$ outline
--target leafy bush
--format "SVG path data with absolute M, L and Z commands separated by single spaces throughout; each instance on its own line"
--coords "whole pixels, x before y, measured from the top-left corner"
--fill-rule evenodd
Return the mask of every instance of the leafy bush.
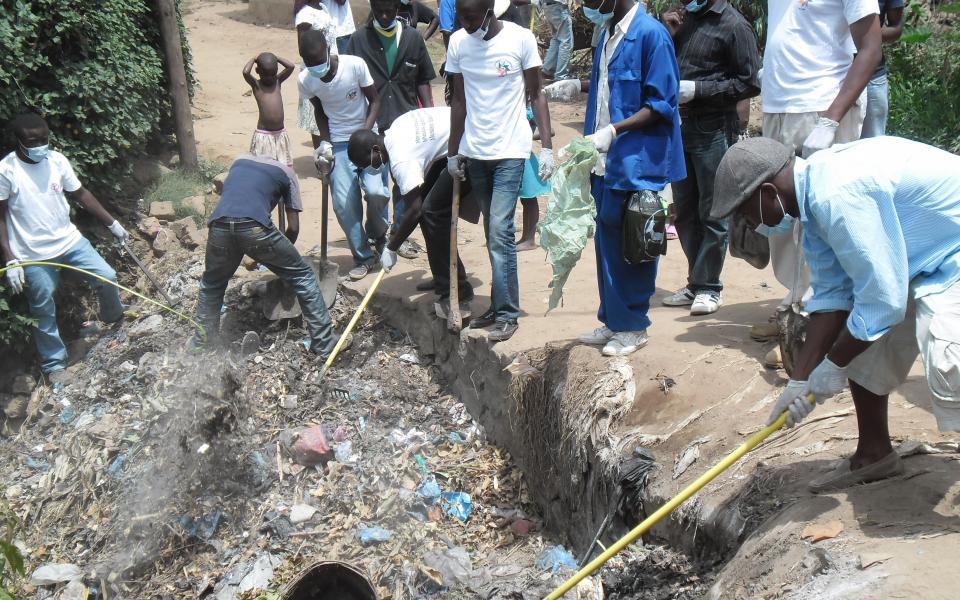
M 24 560 L 18 548 L 13 543 L 13 537 L 19 525 L 19 520 L 7 504 L 3 502 L 0 506 L 0 526 L 3 530 L 0 534 L 0 600 L 14 600 L 14 596 L 10 587 L 15 577 L 25 577 Z
M 11 0 L 0 14 L 0 39 L 4 40 L 4 57 L 0 65 L 0 81 L 5 92 L 0 97 L 0 119 L 4 123 L 23 110 L 35 110 L 46 116 L 51 128 L 52 144 L 69 157 L 86 185 L 105 196 L 118 192 L 131 167 L 131 157 L 142 152 L 148 141 L 160 134 L 171 114 L 158 24 L 153 2 L 130 2 L 126 0 Z M 0 141 L 0 149 L 7 151 L 14 147 L 12 135 L 4 129 Z M 189 59 L 189 50 L 183 37 L 185 58 Z
M 7 281 L 4 275 L 0 284 L 0 351 L 12 350 L 17 354 L 27 351 L 31 346 L 31 327 L 37 323 L 30 315 L 25 293 L 14 295 L 11 289 L 6 285 Z

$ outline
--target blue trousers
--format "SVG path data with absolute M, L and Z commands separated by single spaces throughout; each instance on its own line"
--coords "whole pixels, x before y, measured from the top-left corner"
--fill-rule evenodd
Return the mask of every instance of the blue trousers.
M 60 268 L 47 266 L 25 266 L 24 270 L 27 296 L 31 314 L 38 322 L 34 330 L 34 339 L 41 362 L 41 369 L 45 374 L 66 368 L 67 352 L 59 334 L 56 318 L 56 309 L 53 297 L 59 283 Z M 116 283 L 116 273 L 84 237 L 63 254 L 48 260 L 87 270 Z M 123 315 L 123 309 L 117 288 L 89 277 L 88 282 L 98 293 L 101 320 L 108 323 L 120 320 Z
M 377 259 L 368 242 L 368 238 L 378 240 L 386 234 L 387 228 L 384 209 L 389 198 L 386 169 L 379 175 L 370 175 L 359 171 L 347 156 L 347 142 L 335 142 L 333 146 L 335 161 L 331 179 L 332 206 L 337 220 L 344 232 L 354 260 L 356 264 L 372 263 Z M 366 216 L 366 228 L 363 223 L 364 211 L 361 191 L 365 194 L 368 205 Z
M 883 74 L 876 77 L 869 82 L 867 88 L 867 102 L 866 113 L 862 128 L 861 138 L 875 137 L 885 135 L 889 109 L 888 91 L 889 87 L 887 74 Z
M 651 323 L 648 315 L 650 300 L 656 290 L 657 260 L 632 266 L 623 259 L 622 246 L 622 226 L 623 208 L 628 192 L 606 188 L 603 177 L 591 176 L 591 193 L 597 205 L 597 219 L 595 239 L 598 284 L 600 300 L 598 319 L 614 332 L 637 331 L 646 329 Z

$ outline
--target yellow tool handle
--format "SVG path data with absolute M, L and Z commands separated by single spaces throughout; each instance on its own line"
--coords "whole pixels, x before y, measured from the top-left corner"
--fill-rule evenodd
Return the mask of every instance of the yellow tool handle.
M 783 426 L 789 413 L 786 409 L 774 422 L 756 433 L 730 454 L 698 478 L 619 540 L 547 596 L 544 600 L 557 600 L 628 545 L 648 531 L 658 522 L 746 454 Z M 807 401 L 815 402 L 813 394 L 807 394 Z
M 386 273 L 386 271 L 381 269 L 357 309 L 323 366 L 320 374 L 318 380 L 322 380 L 327 371 L 336 358 L 352 330 L 358 321 L 360 317 Z

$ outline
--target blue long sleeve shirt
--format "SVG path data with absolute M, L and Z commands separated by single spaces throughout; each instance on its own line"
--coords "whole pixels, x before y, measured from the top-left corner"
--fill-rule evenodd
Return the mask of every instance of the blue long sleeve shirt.
M 803 250 L 810 269 L 814 295 L 806 305 L 808 312 L 849 311 L 847 326 L 855 338 L 872 342 L 904 319 L 909 292 L 917 298 L 942 291 L 960 279 L 960 157 L 931 146 L 895 137 L 878 137 L 836 146 L 816 153 L 807 161 L 797 158 L 794 173 L 801 222 L 804 226 Z

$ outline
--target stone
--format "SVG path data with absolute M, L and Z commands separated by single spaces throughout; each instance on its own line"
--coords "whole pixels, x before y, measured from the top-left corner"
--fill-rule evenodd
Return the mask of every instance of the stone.
M 193 217 L 189 216 L 169 223 L 170 230 L 173 232 L 176 237 L 182 239 L 188 230 L 197 230 L 197 227 Z
M 189 249 L 193 249 L 199 247 L 205 247 L 207 241 L 208 233 L 207 229 L 197 229 L 195 228 L 187 230 L 181 238 L 182 244 Z
M 133 177 L 137 183 L 144 186 L 152 184 L 166 174 L 172 171 L 155 160 L 147 158 L 141 158 L 134 163 L 133 170 Z
M 154 217 L 158 219 L 167 220 L 175 218 L 176 215 L 173 203 L 168 201 L 155 201 L 151 203 L 150 208 L 149 216 Z
M 154 333 L 160 330 L 163 325 L 163 317 L 158 314 L 154 314 L 140 321 L 132 326 L 129 331 L 129 337 L 132 339 L 137 339 Z
M 162 228 L 160 221 L 157 217 L 144 217 L 138 223 L 138 229 L 145 235 L 151 239 L 155 238 L 157 234 Z
M 245 255 L 241 262 L 241 266 L 242 266 L 249 271 L 253 271 L 258 267 L 258 263 L 253 259 Z
M 158 257 L 162 256 L 172 248 L 176 240 L 173 234 L 167 229 L 163 228 L 158 231 L 151 245 L 155 255 Z
M 292 506 L 290 510 L 289 519 L 292 524 L 298 524 L 310 520 L 317 511 L 315 507 L 305 504 L 297 504 Z
M 21 374 L 14 378 L 11 388 L 11 391 L 15 394 L 21 394 L 30 395 L 36 386 L 36 381 L 30 376 L 26 374 Z
M 206 206 L 205 197 L 202 195 L 195 195 L 183 199 L 181 203 L 183 207 L 195 213 L 201 217 L 206 217 Z
M 216 193 L 220 194 L 222 193 L 223 187 L 228 175 L 228 172 L 223 172 L 213 177 L 213 183 Z
M 287 394 L 280 397 L 280 404 L 281 408 L 286 409 L 296 409 L 298 406 L 298 395 L 294 394 Z
M 295 462 L 303 466 L 314 466 L 331 460 L 334 454 L 328 445 L 320 424 L 310 427 L 302 427 L 281 432 L 280 441 L 284 448 Z

